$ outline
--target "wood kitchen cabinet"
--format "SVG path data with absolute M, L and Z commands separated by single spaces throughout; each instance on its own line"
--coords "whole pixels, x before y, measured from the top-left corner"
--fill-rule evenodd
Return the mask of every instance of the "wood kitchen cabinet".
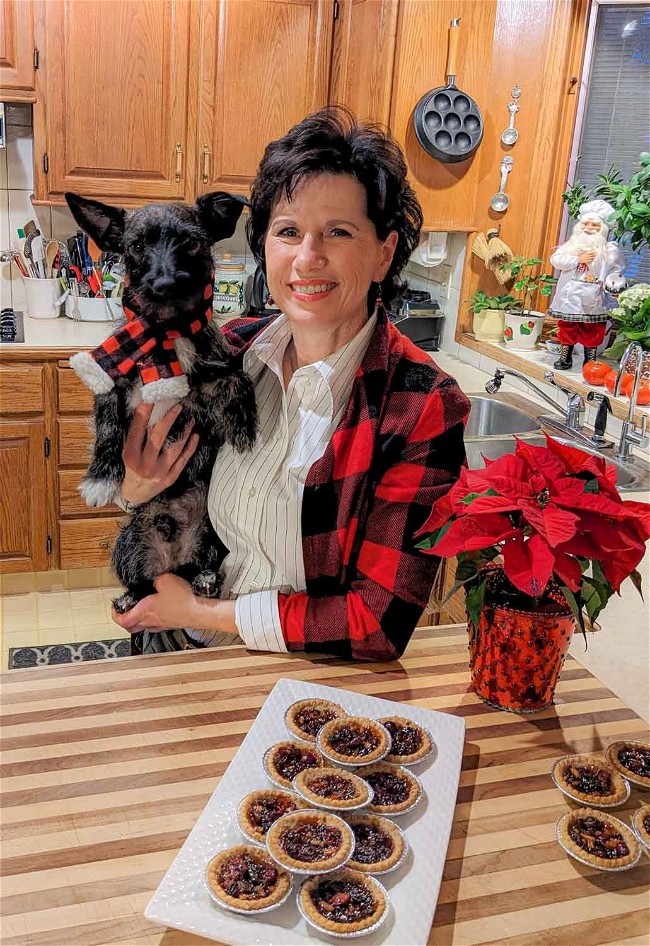
M 0 102 L 35 102 L 35 56 L 33 6 L 28 0 L 0 0 Z

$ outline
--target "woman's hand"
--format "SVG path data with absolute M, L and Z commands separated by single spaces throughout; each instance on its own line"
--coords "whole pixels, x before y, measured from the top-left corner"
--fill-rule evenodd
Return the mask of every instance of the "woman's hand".
M 164 574 L 154 580 L 156 593 L 148 596 L 140 601 L 128 612 L 120 614 L 113 610 L 112 617 L 115 622 L 128 631 L 135 632 L 144 629 L 152 630 L 195 626 L 198 608 L 198 601 L 189 583 L 175 575 Z
M 122 498 L 128 502 L 136 504 L 147 502 L 174 483 L 195 451 L 199 441 L 198 435 L 191 433 L 193 422 L 187 425 L 178 441 L 166 446 L 166 440 L 170 430 L 181 411 L 180 405 L 173 406 L 149 431 L 147 425 L 153 409 L 153 404 L 140 403 L 135 410 L 122 454 L 125 467 L 125 475 L 122 487 Z

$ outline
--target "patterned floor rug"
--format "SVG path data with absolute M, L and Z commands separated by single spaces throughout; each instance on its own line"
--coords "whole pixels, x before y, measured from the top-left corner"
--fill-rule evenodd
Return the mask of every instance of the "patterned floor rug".
M 125 639 L 109 640 L 27 647 L 10 648 L 8 654 L 8 668 L 12 669 L 70 663 L 75 662 L 116 658 L 130 655 L 130 639 Z

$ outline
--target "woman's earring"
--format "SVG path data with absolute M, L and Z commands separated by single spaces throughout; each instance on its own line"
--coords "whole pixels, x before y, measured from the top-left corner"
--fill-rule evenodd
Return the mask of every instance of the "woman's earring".
M 266 306 L 270 308 L 274 306 L 274 301 L 270 293 L 267 297 L 266 302 Z
M 376 292 L 375 304 L 377 308 L 383 308 L 382 287 L 380 282 L 378 282 Z

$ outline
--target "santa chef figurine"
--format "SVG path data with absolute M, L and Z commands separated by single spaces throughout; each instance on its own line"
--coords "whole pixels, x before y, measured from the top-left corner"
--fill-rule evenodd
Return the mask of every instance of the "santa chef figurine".
M 622 273 L 624 259 L 618 244 L 606 241 L 614 210 L 606 201 L 598 199 L 583 204 L 580 208 L 578 221 L 569 240 L 557 248 L 550 258 L 550 263 L 561 272 L 549 309 L 549 314 L 558 319 L 558 341 L 562 345 L 560 359 L 553 364 L 555 369 L 566 370 L 572 368 L 572 353 L 575 343 L 584 345 L 584 363 L 595 359 L 597 348 L 604 340 L 608 314 L 604 305 L 606 292 L 617 294 L 625 288 L 626 283 Z

